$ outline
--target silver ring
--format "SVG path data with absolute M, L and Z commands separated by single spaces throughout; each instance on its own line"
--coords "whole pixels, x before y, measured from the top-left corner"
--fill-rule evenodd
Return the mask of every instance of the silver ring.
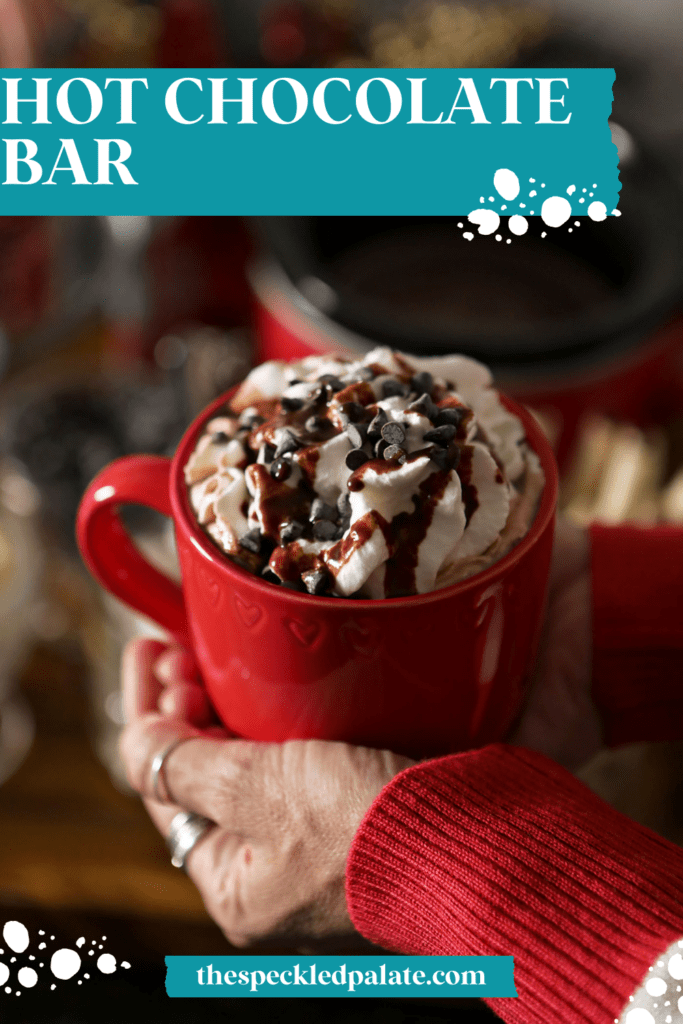
M 162 795 L 159 789 L 159 783 L 162 778 L 163 767 L 167 759 L 174 750 L 181 744 L 196 737 L 188 736 L 174 740 L 156 754 L 152 762 L 151 769 L 151 786 L 153 798 L 161 804 L 170 802 L 170 792 L 167 784 L 165 778 L 163 779 L 166 792 L 168 799 Z
M 173 866 L 184 870 L 186 860 L 190 852 L 204 835 L 212 828 L 215 823 L 209 819 L 195 813 L 182 811 L 175 815 L 171 823 L 167 843 L 168 848 L 171 854 L 171 862 Z

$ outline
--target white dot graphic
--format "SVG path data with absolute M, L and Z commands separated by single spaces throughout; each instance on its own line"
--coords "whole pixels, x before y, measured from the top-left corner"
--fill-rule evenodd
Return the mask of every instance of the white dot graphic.
M 588 207 L 587 212 L 589 216 L 593 221 L 600 222 L 605 220 L 607 216 L 607 210 L 605 204 L 598 201 L 593 201 Z
M 537 191 L 535 190 L 531 190 L 529 193 L 529 197 L 532 198 L 536 196 L 537 195 Z
M 498 234 L 496 234 L 495 239 L 498 243 L 499 242 L 502 240 L 502 235 Z
M 29 935 L 28 931 L 24 925 L 17 921 L 7 921 L 3 929 L 3 937 L 8 946 L 16 953 L 21 953 L 25 951 L 29 944 Z
M 471 212 L 468 217 L 469 222 L 478 226 L 478 233 L 481 235 L 491 235 L 498 229 L 500 222 L 500 217 L 495 211 L 487 209 L 479 209 Z
M 464 226 L 462 222 L 458 222 L 457 227 L 460 229 L 464 228 L 462 227 Z
M 496 190 L 502 198 L 508 201 L 514 200 L 519 193 L 520 189 L 519 179 L 515 173 L 508 169 L 498 169 L 494 175 L 494 186 Z
M 662 996 L 667 990 L 667 984 L 663 979 L 657 978 L 652 978 L 647 981 L 645 988 L 648 994 L 654 997 Z
M 125 969 L 130 969 L 131 966 L 129 962 L 125 961 L 121 961 L 121 967 Z
M 51 984 L 51 990 L 55 990 L 56 989 L 56 985 L 55 984 Z
M 0 961 L 0 986 L 4 985 L 8 979 L 10 973 L 9 969 L 6 964 Z
M 677 1006 L 680 1013 L 683 1013 L 683 996 L 678 999 Z
M 544 201 L 541 212 L 541 216 L 545 224 L 551 227 L 560 227 L 568 220 L 571 215 L 571 205 L 564 197 L 552 196 Z
M 668 971 L 671 977 L 677 980 L 683 979 L 683 958 L 680 954 L 676 954 L 668 960 Z
M 569 196 L 573 195 L 576 190 L 576 185 L 572 185 L 568 187 L 566 191 Z
M 474 234 L 471 232 L 465 232 L 464 231 L 463 236 L 466 240 L 471 241 L 474 239 Z
M 100 971 L 105 974 L 111 974 L 115 972 L 116 968 L 116 958 L 112 955 L 107 953 L 99 956 L 97 962 L 97 966 Z
M 636 1008 L 629 1011 L 625 1019 L 625 1024 L 655 1024 L 655 1020 L 648 1010 L 641 1008 Z
M 78 953 L 74 950 L 67 948 L 63 948 L 56 951 L 52 956 L 50 965 L 53 975 L 60 980 L 67 980 L 74 976 L 80 968 L 81 964 L 81 959 Z
M 38 947 L 40 949 L 44 949 L 46 948 L 46 944 L 45 942 L 41 942 Z
M 541 238 L 543 238 L 547 237 L 547 232 L 542 232 L 541 234 Z
M 502 204 L 501 206 L 501 210 L 504 211 L 507 209 L 507 204 Z
M 520 205 L 520 208 L 524 209 L 526 208 L 526 204 L 520 202 L 519 207 Z
M 4 990 L 6 994 L 11 994 L 11 988 L 6 986 Z
M 528 222 L 525 217 L 518 215 L 514 215 L 509 218 L 509 224 L 508 222 L 509 229 L 514 235 L 521 236 L 527 232 L 528 228 Z
M 38 980 L 37 972 L 33 968 L 25 967 L 18 971 L 18 979 L 21 985 L 26 988 L 31 988 L 35 986 Z
M 76 941 L 76 945 L 79 949 L 81 947 L 85 944 L 85 940 L 86 941 L 84 937 L 79 937 Z
M 580 204 L 582 204 L 586 201 L 585 200 L 584 198 L 580 198 L 579 201 Z

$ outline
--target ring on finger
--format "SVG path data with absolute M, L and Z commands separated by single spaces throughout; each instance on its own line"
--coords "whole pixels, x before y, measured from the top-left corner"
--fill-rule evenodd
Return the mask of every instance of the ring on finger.
M 167 843 L 168 848 L 171 854 L 171 862 L 174 867 L 185 870 L 185 863 L 189 854 L 195 846 L 216 823 L 207 818 L 192 812 L 182 811 L 175 815 L 171 823 Z
M 171 802 L 169 789 L 164 772 L 164 765 L 171 753 L 181 744 L 196 737 L 190 736 L 177 738 L 169 743 L 159 752 L 155 756 L 152 762 L 150 780 L 153 799 L 161 804 Z M 160 782 L 163 782 L 163 786 L 166 794 L 164 797 L 160 790 Z

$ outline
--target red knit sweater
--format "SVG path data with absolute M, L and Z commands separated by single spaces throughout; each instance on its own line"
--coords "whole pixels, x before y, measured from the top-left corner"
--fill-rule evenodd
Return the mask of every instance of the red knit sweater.
M 355 839 L 348 862 L 347 895 L 352 920 L 361 934 L 384 947 L 406 953 L 444 955 L 514 955 L 518 998 L 490 1000 L 495 1012 L 512 1024 L 612 1024 L 657 957 L 683 933 L 683 851 L 611 809 L 563 769 L 540 754 L 498 745 L 417 765 L 399 774 L 372 805 Z M 608 744 L 683 737 L 683 530 L 622 528 L 592 530 L 594 645 L 594 692 Z

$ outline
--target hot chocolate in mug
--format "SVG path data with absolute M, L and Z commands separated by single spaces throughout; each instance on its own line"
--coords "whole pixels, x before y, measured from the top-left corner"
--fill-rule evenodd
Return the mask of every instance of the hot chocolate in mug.
M 217 399 L 187 430 L 173 459 L 135 455 L 115 461 L 94 479 L 82 500 L 77 523 L 78 544 L 90 571 L 107 590 L 160 625 L 193 654 L 212 704 L 225 725 L 237 735 L 263 741 L 315 738 L 373 746 L 420 758 L 476 747 L 506 738 L 520 711 L 536 655 L 546 603 L 558 485 L 557 470 L 551 448 L 530 412 L 505 397 L 502 402 L 523 422 L 527 440 L 540 459 L 546 479 L 536 516 L 526 536 L 502 559 L 480 573 L 450 587 L 415 596 L 376 600 L 318 597 L 274 586 L 234 564 L 199 527 L 188 499 L 183 470 L 208 422 L 222 410 L 229 395 Z M 181 587 L 151 566 L 136 549 L 119 519 L 118 508 L 128 503 L 146 506 L 173 518 L 182 580 Z

